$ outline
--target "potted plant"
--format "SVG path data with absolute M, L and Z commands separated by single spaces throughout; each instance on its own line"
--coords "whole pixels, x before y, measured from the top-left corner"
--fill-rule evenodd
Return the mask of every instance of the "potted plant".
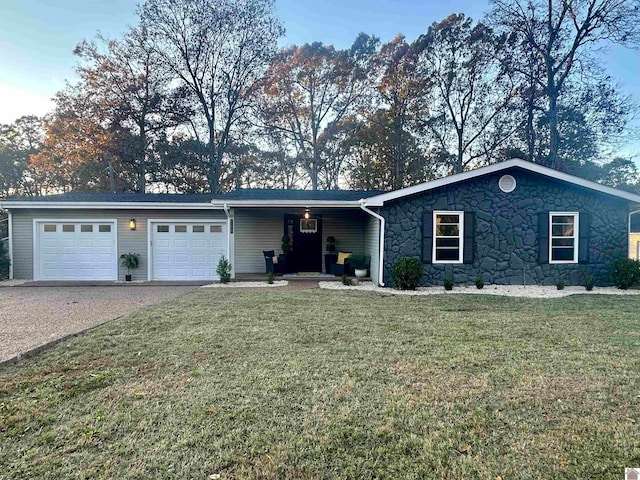
M 362 278 L 367 276 L 367 273 L 370 262 L 370 256 L 365 254 L 352 254 L 348 259 L 348 263 L 354 270 L 355 276 L 358 278 Z
M 129 282 L 132 280 L 132 276 L 130 273 L 130 269 L 135 269 L 139 267 L 139 254 L 135 253 L 128 252 L 121 255 L 120 258 L 122 266 L 127 268 L 127 273 L 125 277 L 125 281 Z
M 289 255 L 292 249 L 291 239 L 288 235 L 284 235 L 281 239 L 281 248 L 283 253 L 278 256 L 278 262 L 283 265 L 282 270 L 283 272 L 288 273 L 289 257 Z
M 334 236 L 327 236 L 326 241 L 326 246 L 325 248 L 327 253 L 324 255 L 325 263 L 325 273 L 331 273 L 331 265 L 336 263 L 337 259 L 336 248 L 336 241 Z

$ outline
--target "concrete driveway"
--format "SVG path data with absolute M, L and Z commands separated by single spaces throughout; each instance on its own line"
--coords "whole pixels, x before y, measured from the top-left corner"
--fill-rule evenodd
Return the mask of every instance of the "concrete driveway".
M 65 287 L 14 287 L 0 288 L 0 362 L 14 358 L 28 351 L 71 334 L 77 333 L 94 326 L 119 317 L 144 307 L 193 290 L 198 286 L 125 286 L 93 287 Z

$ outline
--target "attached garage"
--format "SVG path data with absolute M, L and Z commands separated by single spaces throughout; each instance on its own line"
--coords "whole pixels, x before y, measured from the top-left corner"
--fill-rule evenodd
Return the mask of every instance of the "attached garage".
M 34 224 L 34 279 L 39 280 L 117 280 L 118 272 L 117 243 L 117 225 L 115 220 L 78 220 L 52 221 L 35 219 Z
M 149 280 L 218 280 L 216 270 L 219 260 L 224 254 L 228 259 L 227 246 L 227 227 L 226 222 L 184 221 L 171 221 L 149 220 Z

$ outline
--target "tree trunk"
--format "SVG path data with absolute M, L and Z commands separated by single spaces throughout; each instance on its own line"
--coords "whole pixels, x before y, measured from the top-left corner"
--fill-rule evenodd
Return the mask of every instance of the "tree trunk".
M 209 128 L 209 141 L 208 150 L 209 158 L 208 181 L 210 193 L 219 193 L 219 161 L 217 149 L 215 141 L 215 128 L 210 123 Z
M 534 117 L 534 94 L 535 90 L 533 86 L 531 86 L 528 98 L 527 111 L 527 115 L 526 132 L 525 132 L 527 144 L 527 160 L 533 163 L 535 154 L 535 140 Z
M 463 173 L 464 169 L 463 164 L 463 129 L 457 129 L 458 144 L 456 164 L 454 173 Z
M 549 102 L 548 117 L 550 134 L 549 143 L 549 147 L 548 166 L 551 168 L 557 169 L 561 167 L 558 154 L 560 141 L 558 127 L 557 91 L 550 85 L 548 94 L 549 98 Z

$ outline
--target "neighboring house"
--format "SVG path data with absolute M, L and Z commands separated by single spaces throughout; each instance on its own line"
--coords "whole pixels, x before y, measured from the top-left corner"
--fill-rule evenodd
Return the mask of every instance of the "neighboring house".
M 325 238 L 334 235 L 339 250 L 370 254 L 370 274 L 374 282 L 389 286 L 391 269 L 395 261 L 404 256 L 420 257 L 424 264 L 423 285 L 441 284 L 447 276 L 457 283 L 473 283 L 479 275 L 489 284 L 552 284 L 561 279 L 568 284 L 581 284 L 587 272 L 595 275 L 599 284 L 609 284 L 612 261 L 629 256 L 630 242 L 629 227 L 630 213 L 640 208 L 640 196 L 595 183 L 521 160 L 509 161 L 391 192 L 274 190 L 239 190 L 227 194 L 175 195 L 79 193 L 1 201 L 0 207 L 10 211 L 10 243 L 14 278 L 45 280 L 122 280 L 126 272 L 116 261 L 123 252 L 140 253 L 141 268 L 132 272 L 135 280 L 214 280 L 218 259 L 224 254 L 233 264 L 233 275 L 265 272 L 264 249 L 279 253 L 283 234 L 292 238 L 291 266 L 298 271 L 322 271 Z

